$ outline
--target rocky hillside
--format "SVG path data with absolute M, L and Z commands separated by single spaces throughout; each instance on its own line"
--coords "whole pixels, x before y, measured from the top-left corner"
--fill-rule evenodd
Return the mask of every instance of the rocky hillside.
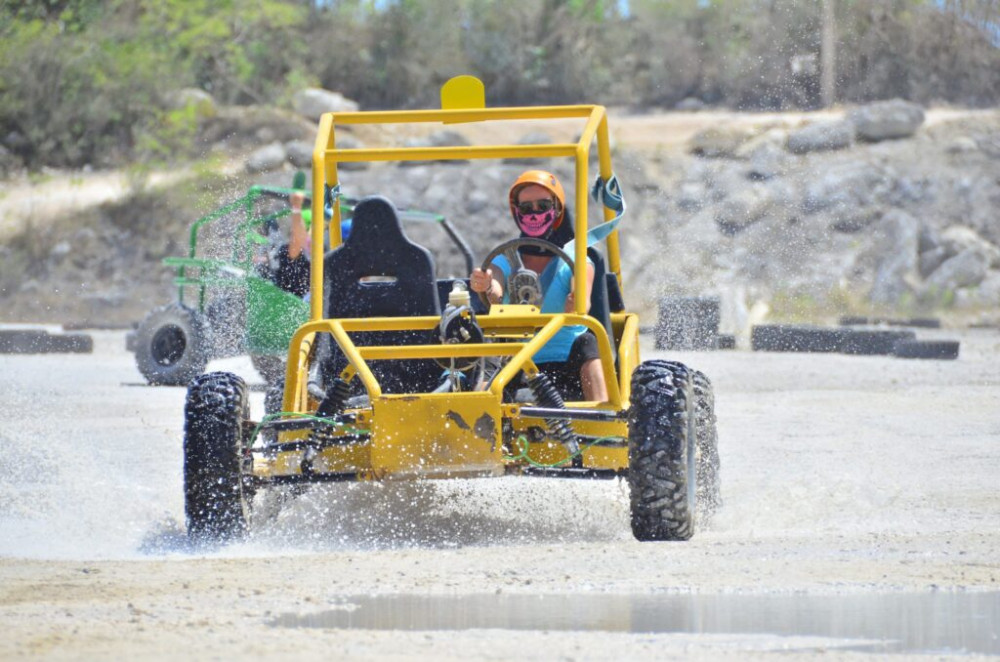
M 630 205 L 621 238 L 629 305 L 650 316 L 661 294 L 719 294 L 724 298 L 729 323 L 745 322 L 747 311 L 776 318 L 821 318 L 849 312 L 939 313 L 966 320 L 997 321 L 1000 307 L 1000 111 L 934 111 L 896 102 L 824 114 L 744 115 L 711 111 L 638 115 L 611 112 L 617 170 Z M 34 218 L 29 232 L 7 225 L 0 270 L 0 298 L 8 320 L 126 322 L 138 319 L 150 307 L 171 298 L 170 273 L 157 264 L 163 256 L 184 252 L 187 224 L 201 212 L 237 195 L 252 183 L 288 184 L 295 169 L 308 167 L 314 111 L 300 103 L 298 118 L 258 110 L 248 114 L 217 111 L 203 133 L 207 151 L 229 158 L 241 155 L 209 189 L 189 194 L 187 210 L 162 201 L 155 192 L 106 203 L 83 214 L 61 210 L 56 220 Z M 399 206 L 443 212 L 460 227 L 478 256 L 514 233 L 505 205 L 506 187 L 529 163 L 375 165 L 342 171 L 342 184 L 349 195 L 384 193 Z M 341 144 L 465 143 L 492 140 L 536 142 L 573 140 L 572 126 L 520 126 L 493 129 L 487 138 L 483 127 L 468 125 L 421 134 L 362 131 L 341 135 Z M 431 228 L 413 228 L 410 234 L 436 252 L 442 273 L 461 274 L 464 264 L 447 250 L 447 240 Z M 552 169 L 572 182 L 567 162 L 531 163 Z M 13 200 L 17 182 L 7 181 L 1 195 Z

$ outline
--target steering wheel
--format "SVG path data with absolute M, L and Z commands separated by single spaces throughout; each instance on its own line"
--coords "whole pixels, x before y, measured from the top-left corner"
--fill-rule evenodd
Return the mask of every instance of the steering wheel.
M 499 255 L 504 255 L 510 268 L 510 273 L 504 286 L 511 302 L 517 304 L 535 305 L 540 308 L 543 296 L 538 274 L 524 267 L 518 249 L 523 246 L 530 246 L 543 249 L 550 252 L 567 264 L 572 272 L 574 265 L 573 260 L 557 245 L 546 240 L 524 237 L 520 237 L 503 243 L 492 250 L 483 261 L 481 269 L 485 272 Z M 485 292 L 477 292 L 487 309 L 491 305 Z

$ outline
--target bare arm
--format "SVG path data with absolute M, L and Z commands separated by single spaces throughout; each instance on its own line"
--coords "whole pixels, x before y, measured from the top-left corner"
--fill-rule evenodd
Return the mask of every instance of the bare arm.
M 294 192 L 289 198 L 291 209 L 291 218 L 290 239 L 288 249 L 288 255 L 290 259 L 296 259 L 305 252 L 308 245 L 308 234 L 305 228 L 302 218 L 302 206 L 304 199 L 304 194 L 300 192 Z

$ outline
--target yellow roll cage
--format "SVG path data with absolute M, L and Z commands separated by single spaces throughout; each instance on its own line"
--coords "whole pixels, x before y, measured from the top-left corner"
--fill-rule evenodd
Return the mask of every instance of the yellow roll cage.
M 575 236 L 581 239 L 587 235 L 588 180 L 589 150 L 596 138 L 600 176 L 606 183 L 612 175 L 607 116 L 604 106 L 589 105 L 486 108 L 483 83 L 472 76 L 459 76 L 448 81 L 441 89 L 441 110 L 332 112 L 321 115 L 312 161 L 312 217 L 323 218 L 326 190 L 339 186 L 338 163 L 389 161 L 393 162 L 555 157 L 573 157 L 575 162 Z M 310 320 L 293 335 L 289 350 L 284 407 L 286 411 L 304 411 L 308 405 L 303 376 L 315 333 L 330 333 L 347 357 L 351 372 L 361 380 L 373 400 L 381 395 L 381 389 L 365 359 L 447 357 L 497 355 L 513 356 L 490 387 L 499 402 L 502 389 L 518 370 L 537 371 L 530 357 L 564 325 L 585 325 L 596 333 L 610 400 L 601 407 L 622 411 L 629 399 L 631 370 L 638 364 L 638 323 L 634 315 L 618 315 L 621 335 L 618 358 L 621 373 L 616 375 L 611 344 L 615 341 L 595 319 L 587 315 L 585 298 L 577 298 L 574 313 L 539 316 L 537 309 L 529 306 L 495 306 L 484 325 L 508 332 L 520 328 L 529 341 L 510 345 L 493 344 L 386 347 L 356 347 L 347 334 L 353 331 L 434 328 L 437 318 L 381 318 L 377 320 L 323 320 L 324 286 L 324 229 L 320 223 L 312 223 Z M 575 119 L 585 120 L 579 139 L 576 143 L 376 148 L 340 148 L 335 141 L 337 126 L 430 123 L 450 124 L 489 121 Z M 617 228 L 607 238 L 608 271 L 622 282 Z M 333 216 L 327 227 L 330 248 L 342 245 L 340 205 L 333 204 Z M 574 264 L 586 264 L 587 242 L 579 239 L 574 246 Z M 575 291 L 585 291 L 585 270 L 574 269 Z M 615 218 L 614 210 L 603 208 L 605 221 Z

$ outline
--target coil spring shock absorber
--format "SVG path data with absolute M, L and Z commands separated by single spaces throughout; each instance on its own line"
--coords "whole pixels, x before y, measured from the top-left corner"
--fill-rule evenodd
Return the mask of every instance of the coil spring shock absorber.
M 544 407 L 565 409 L 564 399 L 545 374 L 539 373 L 528 380 L 528 385 L 539 405 Z M 578 464 L 579 444 L 568 420 L 548 418 L 544 420 L 551 434 L 560 441 L 574 459 L 574 464 Z
M 337 376 L 332 382 L 326 390 L 326 395 L 320 404 L 315 415 L 325 418 L 333 417 L 342 412 L 351 393 L 348 382 Z

